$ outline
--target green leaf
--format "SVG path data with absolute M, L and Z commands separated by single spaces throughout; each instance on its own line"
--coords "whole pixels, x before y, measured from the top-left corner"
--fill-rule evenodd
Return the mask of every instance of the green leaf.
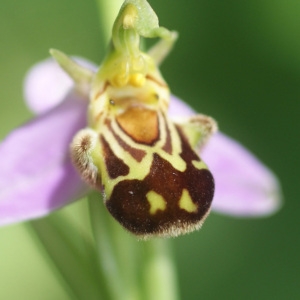
M 35 220 L 30 223 L 34 233 L 41 243 L 64 280 L 68 289 L 72 294 L 72 298 L 81 299 L 96 299 L 110 299 L 106 297 L 106 290 L 102 283 L 103 282 L 102 277 L 94 263 L 96 259 L 96 254 L 93 247 L 92 241 L 88 240 L 81 232 L 65 219 L 57 215 L 53 215 L 47 218 Z

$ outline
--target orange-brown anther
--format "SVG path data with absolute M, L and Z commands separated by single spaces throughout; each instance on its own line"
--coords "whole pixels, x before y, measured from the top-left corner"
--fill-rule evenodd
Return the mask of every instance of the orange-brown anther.
M 119 125 L 126 133 L 128 135 L 136 142 L 151 145 L 159 138 L 159 130 L 158 117 L 156 112 L 152 110 L 142 107 L 131 107 L 121 114 L 117 116 L 117 121 Z

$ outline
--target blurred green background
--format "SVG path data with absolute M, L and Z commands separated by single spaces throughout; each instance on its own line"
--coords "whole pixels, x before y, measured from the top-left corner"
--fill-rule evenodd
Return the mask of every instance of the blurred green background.
M 299 299 L 300 244 L 299 237 L 299 173 L 300 89 L 300 0 L 261 0 L 243 1 L 191 0 L 185 1 L 163 0 L 149 0 L 159 17 L 161 25 L 179 31 L 180 37 L 174 50 L 162 67 L 162 71 L 173 92 L 200 111 L 216 118 L 222 131 L 238 140 L 250 149 L 276 173 L 282 182 L 285 204 L 282 210 L 271 218 L 259 219 L 239 219 L 212 213 L 201 232 L 178 238 L 173 243 L 177 260 L 182 298 L 190 300 L 211 299 Z M 11 130 L 29 119 L 31 115 L 23 103 L 22 86 L 25 73 L 34 63 L 47 57 L 49 48 L 54 47 L 67 53 L 82 56 L 99 63 L 103 57 L 105 47 L 100 38 L 100 24 L 95 0 L 25 0 L 21 1 L 1 0 L 0 9 L 0 102 L 0 138 L 4 138 Z M 22 224 L 0 228 L 0 299 L 69 299 L 67 293 L 62 289 L 57 274 L 45 259 L 41 250 L 34 242 L 26 226 Z

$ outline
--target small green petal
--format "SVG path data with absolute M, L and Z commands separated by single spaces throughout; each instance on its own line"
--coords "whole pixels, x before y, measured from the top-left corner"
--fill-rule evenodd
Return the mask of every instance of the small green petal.
M 94 72 L 89 69 L 82 66 L 78 64 L 64 53 L 58 50 L 54 49 L 50 49 L 50 51 L 49 51 L 52 56 L 66 73 L 72 78 L 75 84 L 77 91 L 84 96 L 89 96 L 89 93 L 91 88 L 91 84 L 94 77 Z

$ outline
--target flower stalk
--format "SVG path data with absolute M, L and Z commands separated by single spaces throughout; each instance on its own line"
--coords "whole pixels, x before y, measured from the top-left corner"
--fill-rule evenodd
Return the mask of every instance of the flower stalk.
M 90 239 L 82 233 L 80 235 L 74 225 L 64 217 L 60 216 L 56 214 L 43 219 L 34 220 L 29 223 L 29 228 L 33 235 L 35 240 L 42 246 L 62 280 L 64 286 L 72 298 L 83 300 L 88 298 L 92 300 L 103 299 L 109 299 L 107 290 L 103 280 L 107 276 L 94 266 L 97 257 L 94 245 Z
M 109 42 L 111 35 L 111 30 L 113 23 L 120 8 L 123 2 L 123 0 L 112 0 L 108 1 L 102 0 L 96 0 L 98 11 L 100 27 L 101 37 L 103 43 L 106 44 Z
M 33 221 L 32 228 L 76 297 L 82 300 L 86 295 L 84 290 L 89 290 L 89 299 L 100 297 L 113 300 L 122 299 L 134 300 L 145 299 L 162 299 L 177 300 L 175 269 L 169 247 L 170 243 L 166 240 L 155 240 L 144 242 L 139 242 L 129 234 L 109 216 L 102 203 L 101 195 L 96 192 L 90 192 L 88 198 L 90 218 L 94 240 L 92 245 L 85 239 L 85 248 L 89 248 L 93 255 L 88 255 L 96 261 L 97 277 L 86 268 L 90 265 L 83 261 L 88 258 L 78 253 L 73 241 L 76 235 L 76 230 L 68 222 L 57 217 Z M 87 94 L 92 76 L 92 72 L 75 64 L 65 55 L 61 51 L 51 50 L 51 53 L 68 74 L 76 74 L 72 77 L 76 85 L 76 90 L 82 95 Z M 110 1 L 109 5 L 103 1 L 97 1 L 99 9 L 101 22 L 106 22 L 102 28 L 102 39 L 108 40 L 111 17 L 121 1 Z M 139 37 L 134 31 L 129 33 L 134 35 L 137 40 L 136 49 L 131 50 L 131 44 L 125 45 L 131 51 L 138 53 L 139 43 Z M 125 38 L 115 39 L 114 46 L 118 48 L 119 43 L 126 43 L 128 33 L 123 32 Z M 116 21 L 114 28 L 114 37 L 118 36 L 117 32 L 120 28 L 120 21 Z M 82 276 L 83 272 L 74 272 L 74 266 L 86 271 L 86 276 Z M 52 237 L 59 245 L 58 250 L 53 248 L 51 241 Z M 165 36 L 169 34 L 164 28 L 159 28 L 160 34 Z M 69 253 L 68 263 L 64 263 L 63 258 Z M 81 274 L 80 280 L 72 275 Z M 98 287 L 93 294 L 93 286 Z M 94 282 L 100 280 L 99 286 Z M 95 283 L 92 287 L 87 285 Z M 164 40 L 169 41 L 168 37 Z
M 171 241 L 166 239 L 154 239 L 147 241 L 139 241 L 134 237 L 130 235 L 114 220 L 109 215 L 101 202 L 101 197 L 98 193 L 92 192 L 88 197 L 92 227 L 96 243 L 96 247 L 98 255 L 98 266 L 106 276 L 106 282 L 107 288 L 110 292 L 110 299 L 143 300 L 143 299 L 154 300 L 161 299 L 178 300 L 176 271 L 172 254 L 171 253 Z

